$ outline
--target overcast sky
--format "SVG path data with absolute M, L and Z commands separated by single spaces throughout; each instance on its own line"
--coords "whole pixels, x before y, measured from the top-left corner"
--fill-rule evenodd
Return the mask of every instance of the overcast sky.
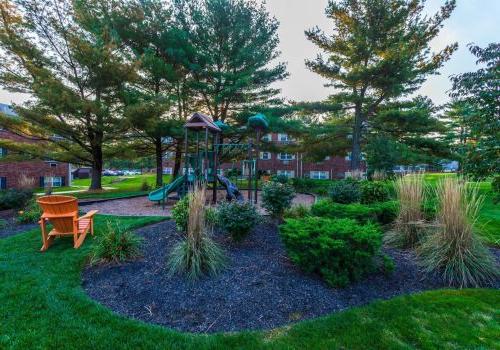
M 319 50 L 305 39 L 304 30 L 317 25 L 328 33 L 331 33 L 331 26 L 324 13 L 328 0 L 267 0 L 267 8 L 281 23 L 279 33 L 281 42 L 280 46 L 282 53 L 281 60 L 288 63 L 289 78 L 277 85 L 282 89 L 282 94 L 287 100 L 318 101 L 323 99 L 332 93 L 332 88 L 324 88 L 325 81 L 317 75 L 307 70 L 304 63 L 305 58 L 315 58 Z M 446 91 L 450 88 L 449 76 L 458 73 L 475 70 L 475 59 L 468 51 L 466 45 L 471 42 L 484 46 L 491 42 L 500 41 L 500 0 L 457 0 L 457 8 L 445 25 L 439 36 L 432 44 L 432 48 L 437 51 L 443 48 L 449 43 L 457 41 L 460 48 L 441 70 L 441 75 L 430 77 L 419 93 L 429 96 L 437 104 L 445 103 L 448 99 Z M 0 89 L 0 102 L 8 103 L 15 102 L 22 102 L 25 97 L 8 93 Z M 445 0 L 427 0 L 426 10 L 430 14 L 434 14 Z

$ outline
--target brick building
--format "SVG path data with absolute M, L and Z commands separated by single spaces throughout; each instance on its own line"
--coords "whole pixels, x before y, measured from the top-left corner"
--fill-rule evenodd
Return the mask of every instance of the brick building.
M 328 157 L 322 162 L 313 162 L 305 161 L 302 153 L 282 153 L 260 152 L 259 159 L 259 171 L 270 174 L 285 175 L 292 178 L 331 179 L 340 179 L 345 177 L 350 170 L 350 160 L 349 156 L 345 157 L 334 156 Z M 271 133 L 264 136 L 262 140 L 279 144 L 286 144 L 294 141 L 286 134 L 276 133 Z M 174 165 L 173 158 L 173 152 L 168 152 L 165 159 L 164 174 L 172 174 Z M 233 168 L 233 164 L 225 163 L 227 164 L 221 164 L 220 168 L 224 173 Z M 235 166 L 241 166 L 241 163 Z
M 49 160 L 45 161 L 41 160 L 19 161 L 2 161 L 1 158 L 7 156 L 9 150 L 0 148 L 0 189 L 20 188 L 22 182 L 28 179 L 33 183 L 33 187 L 43 187 L 48 184 L 54 187 L 58 187 L 70 185 L 71 177 L 70 164 Z M 13 141 L 32 143 L 33 141 L 5 130 L 0 129 L 0 139 L 15 140 Z M 14 112 L 8 105 L 0 104 L 0 112 L 9 115 L 15 116 Z

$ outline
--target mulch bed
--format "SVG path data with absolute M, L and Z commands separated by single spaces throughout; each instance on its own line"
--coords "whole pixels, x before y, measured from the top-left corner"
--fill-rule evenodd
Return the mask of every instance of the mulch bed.
M 4 210 L 0 212 L 0 218 L 7 222 L 7 226 L 3 228 L 0 228 L 0 239 L 15 235 L 22 232 L 30 230 L 34 228 L 39 227 L 38 224 L 17 224 L 15 217 L 15 210 Z
M 360 282 L 343 289 L 330 288 L 318 278 L 305 275 L 289 261 L 278 236 L 276 226 L 269 224 L 259 225 L 244 242 L 238 245 L 233 243 L 223 234 L 216 233 L 216 239 L 225 249 L 228 262 L 225 271 L 216 276 L 203 278 L 195 282 L 189 282 L 182 276 L 169 276 L 166 270 L 166 256 L 179 236 L 172 221 L 167 221 L 138 230 L 138 234 L 145 237 L 144 258 L 124 265 L 110 265 L 88 268 L 84 271 L 83 282 L 84 289 L 94 299 L 120 314 L 148 322 L 163 325 L 181 331 L 204 333 L 227 331 L 269 329 L 306 319 L 317 317 L 380 299 L 388 299 L 398 295 L 407 294 L 445 286 L 438 278 L 425 278 L 418 270 L 413 252 L 388 249 L 387 253 L 393 257 L 397 266 L 395 272 L 389 277 L 379 274 L 375 274 Z

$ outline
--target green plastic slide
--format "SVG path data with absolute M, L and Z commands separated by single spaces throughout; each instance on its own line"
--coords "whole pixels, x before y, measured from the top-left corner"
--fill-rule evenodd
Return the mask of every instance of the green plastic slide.
M 163 198 L 167 198 L 170 193 L 177 191 L 179 187 L 183 184 L 185 180 L 185 176 L 184 175 L 179 177 L 169 184 L 164 186 L 161 188 L 150 193 L 149 193 L 148 197 L 150 201 L 158 202 L 163 200 Z

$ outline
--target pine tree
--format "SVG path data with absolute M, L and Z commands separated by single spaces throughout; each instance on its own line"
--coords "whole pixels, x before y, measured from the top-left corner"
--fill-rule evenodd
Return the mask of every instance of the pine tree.
M 111 33 L 104 28 L 95 34 L 85 30 L 78 21 L 81 14 L 70 0 L 18 0 L 0 2 L 0 43 L 3 52 L 0 67 L 0 85 L 12 92 L 24 92 L 32 97 L 29 103 L 14 107 L 21 119 L 1 118 L 2 124 L 15 132 L 37 140 L 43 140 L 46 146 L 36 149 L 22 145 L 18 149 L 39 157 L 50 157 L 54 159 L 92 166 L 91 190 L 101 189 L 101 178 L 104 158 L 116 155 L 121 150 L 116 144 L 124 134 L 127 126 L 123 124 L 121 96 L 125 83 L 136 78 L 134 65 L 125 62 L 117 53 L 118 49 Z
M 196 55 L 190 67 L 196 83 L 194 87 L 205 108 L 215 120 L 228 121 L 238 112 L 259 104 L 266 104 L 274 99 L 279 90 L 270 86 L 272 83 L 287 78 L 286 66 L 282 63 L 272 66 L 271 62 L 279 57 L 278 44 L 278 22 L 268 14 L 264 6 L 252 0 L 175 0 L 175 16 L 181 24 Z
M 463 116 L 463 122 L 468 130 L 470 142 L 466 144 L 463 168 L 464 172 L 477 178 L 481 178 L 500 173 L 500 53 L 500 43 L 493 43 L 484 48 L 472 45 L 469 48 L 472 54 L 477 57 L 477 63 L 485 66 L 474 72 L 469 72 L 452 77 L 453 87 L 451 96 L 468 105 L 468 110 Z
M 333 33 L 329 36 L 317 28 L 306 31 L 307 38 L 327 53 L 326 59 L 321 54 L 314 60 L 306 60 L 306 65 L 313 71 L 330 80 L 333 87 L 339 91 L 330 97 L 330 103 L 338 103 L 353 115 L 351 169 L 360 169 L 361 147 L 367 127 L 367 123 L 377 112 L 381 104 L 409 94 L 417 90 L 429 74 L 436 74 L 438 70 L 457 48 L 457 44 L 451 44 L 438 53 L 431 54 L 429 44 L 438 34 L 445 20 L 450 16 L 455 7 L 455 0 L 446 1 L 437 14 L 431 17 L 423 16 L 424 0 L 343 0 L 330 1 L 325 14 L 333 21 Z

